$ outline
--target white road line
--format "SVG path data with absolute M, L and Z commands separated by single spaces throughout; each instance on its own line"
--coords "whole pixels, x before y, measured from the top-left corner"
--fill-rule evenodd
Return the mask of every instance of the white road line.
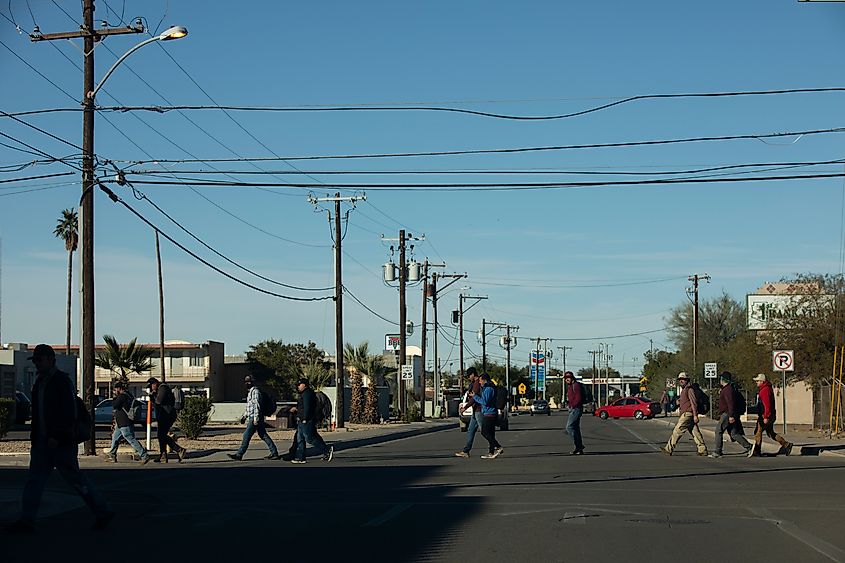
M 379 516 L 365 523 L 363 526 L 368 527 L 375 527 L 383 524 L 394 518 L 411 507 L 412 503 L 402 503 L 396 505 L 386 512 Z
M 583 512 L 570 512 L 565 512 L 563 522 L 567 525 L 586 525 L 586 514 Z
M 840 563 L 845 562 L 845 551 L 813 535 L 794 524 L 776 517 L 772 512 L 767 509 L 758 507 L 748 508 L 753 513 L 774 524 L 781 530 L 794 538 L 832 561 Z
M 657 446 L 644 438 L 639 434 L 627 427 L 622 425 L 615 421 L 613 421 L 614 424 L 624 429 L 630 433 L 636 438 L 656 451 L 660 451 L 660 447 Z

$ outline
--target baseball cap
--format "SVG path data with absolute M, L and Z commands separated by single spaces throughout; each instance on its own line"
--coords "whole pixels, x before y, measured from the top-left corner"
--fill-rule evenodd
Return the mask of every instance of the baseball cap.
M 765 374 L 759 373 L 753 379 L 753 381 L 758 382 L 762 382 L 767 381 L 767 377 Z
M 147 383 L 148 387 L 154 384 L 160 383 L 158 379 L 154 377 L 150 377 L 147 381 Z
M 35 348 L 32 355 L 28 357 L 28 360 L 32 360 L 37 357 L 55 357 L 55 352 L 51 346 L 44 344 L 38 344 Z
M 686 372 L 680 372 L 677 377 L 678 380 L 682 379 L 689 380 L 689 378 Z
M 309 381 L 308 378 L 302 377 L 303 378 L 299 378 L 297 382 L 297 385 L 303 384 L 305 385 L 309 385 Z

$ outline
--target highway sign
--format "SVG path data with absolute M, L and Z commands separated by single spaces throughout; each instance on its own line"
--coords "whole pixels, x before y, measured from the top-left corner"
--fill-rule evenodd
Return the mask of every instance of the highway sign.
M 717 363 L 714 362 L 704 363 L 704 368 L 705 378 L 710 379 L 715 379 L 717 376 Z
M 794 350 L 778 350 L 773 352 L 773 371 L 794 371 Z
M 410 381 L 414 379 L 414 370 L 412 365 L 403 365 L 401 368 L 401 376 L 402 380 Z

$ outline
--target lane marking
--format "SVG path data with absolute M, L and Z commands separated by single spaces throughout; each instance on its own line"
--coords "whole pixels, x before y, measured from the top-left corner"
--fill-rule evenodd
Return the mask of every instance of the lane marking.
M 788 521 L 783 520 L 777 517 L 769 510 L 765 508 L 755 507 L 749 507 L 748 510 L 776 526 L 781 530 L 794 538 L 832 561 L 840 563 L 845 562 L 845 551 L 815 536 L 796 525 Z
M 657 446 L 651 442 L 642 437 L 641 435 L 627 427 L 620 424 L 616 421 L 612 421 L 614 425 L 615 425 L 624 429 L 634 436 L 636 438 L 656 451 L 660 451 L 660 447 Z
M 404 503 L 393 506 L 390 510 L 362 525 L 365 527 L 373 527 L 380 526 L 399 515 L 411 507 L 412 503 Z

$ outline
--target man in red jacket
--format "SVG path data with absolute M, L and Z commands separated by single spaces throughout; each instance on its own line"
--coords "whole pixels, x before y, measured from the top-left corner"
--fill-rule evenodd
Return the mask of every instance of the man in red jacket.
M 778 442 L 781 446 L 779 453 L 790 454 L 793 447 L 793 443 L 789 442 L 775 432 L 774 425 L 776 418 L 775 398 L 772 386 L 765 374 L 759 374 L 752 380 L 756 382 L 759 392 L 759 402 L 762 403 L 762 412 L 758 412 L 758 418 L 755 430 L 755 442 L 753 447 L 748 454 L 748 458 L 761 455 L 761 449 L 763 433 L 767 433 L 770 438 Z

